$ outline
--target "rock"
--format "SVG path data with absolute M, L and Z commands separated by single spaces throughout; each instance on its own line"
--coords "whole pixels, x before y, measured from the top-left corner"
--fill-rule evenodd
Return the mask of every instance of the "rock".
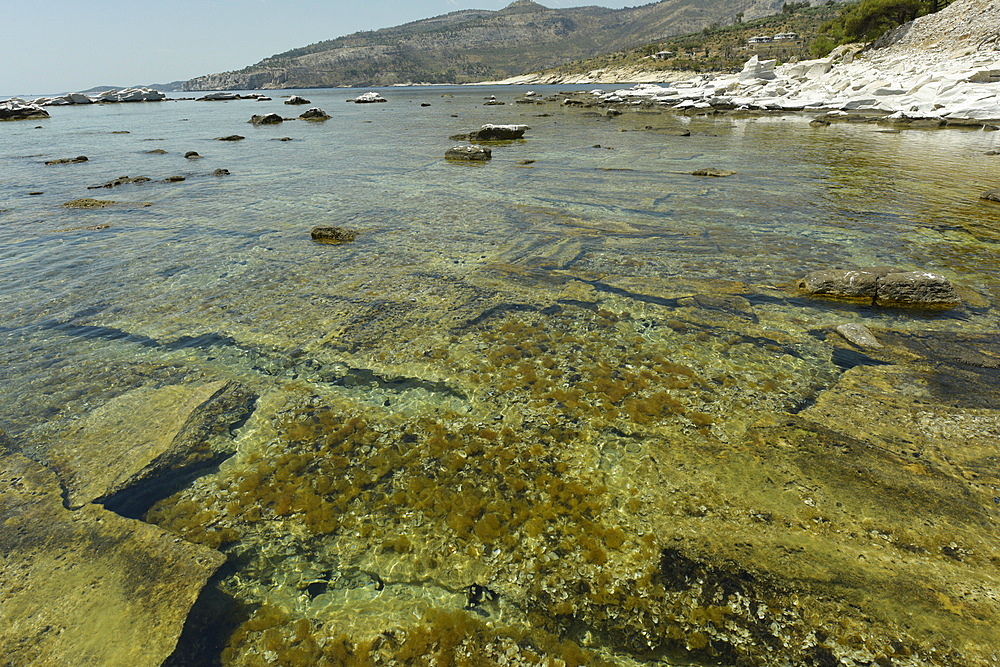
M 771 80 L 776 79 L 775 68 L 776 60 L 760 60 L 758 56 L 754 54 L 745 64 L 739 75 L 739 81 L 756 80 Z
M 323 243 L 336 244 L 340 244 L 353 241 L 358 237 L 358 231 L 340 227 L 316 227 L 311 230 L 311 238 L 315 241 Z
M 74 158 L 59 159 L 47 161 L 45 163 L 46 165 L 69 164 L 81 163 L 88 162 L 87 156 L 78 156 Z
M 484 146 L 473 144 L 475 145 L 457 146 L 451 148 L 446 151 L 445 158 L 450 160 L 473 161 L 486 161 L 492 159 L 492 152 L 490 148 Z
M 182 182 L 186 180 L 186 176 L 177 175 L 173 175 L 175 176 L 170 176 L 164 179 L 163 183 L 171 183 Z
M 302 120 L 325 121 L 332 117 L 318 107 L 312 107 L 298 117 Z
M 91 209 L 95 209 L 106 208 L 118 205 L 119 202 L 103 200 L 98 200 L 90 198 L 82 198 L 63 203 L 62 206 L 68 208 Z
M 222 137 L 215 138 L 215 140 L 222 141 L 234 142 L 243 140 L 245 137 L 241 135 L 230 135 Z
M 225 432 L 228 427 L 246 414 L 251 395 L 237 383 L 219 381 L 205 384 L 139 388 L 118 396 L 80 419 L 46 455 L 66 491 L 67 506 L 74 508 L 130 490 L 139 496 L 146 492 L 143 487 L 155 486 L 158 478 L 172 476 L 213 458 L 216 454 L 209 442 L 215 432 Z
M 713 168 L 706 168 L 692 171 L 691 175 L 699 176 L 718 177 L 727 177 L 735 174 L 737 172 Z
M 362 94 L 353 100 L 356 104 L 374 103 L 384 103 L 388 101 L 378 93 L 373 91 Z
M 283 118 L 279 115 L 275 113 L 270 113 L 263 115 L 253 115 L 248 122 L 255 125 L 263 125 L 278 124 L 283 122 Z
M 529 128 L 527 125 L 503 125 L 485 124 L 480 129 L 469 133 L 464 139 L 457 139 L 468 141 L 474 143 L 482 141 L 503 141 L 520 139 Z
M 38 98 L 32 103 L 40 106 L 61 106 L 81 104 L 93 104 L 94 100 L 82 93 L 70 93 L 62 96 L 43 98 Z
M 35 104 L 26 102 L 18 98 L 13 98 L 0 103 L 0 121 L 8 121 L 34 119 L 49 118 L 49 113 L 40 106 Z
M 981 200 L 996 202 L 1000 202 L 1000 189 L 995 189 L 982 194 L 980 197 Z
M 95 98 L 95 102 L 111 103 L 132 102 L 161 101 L 167 98 L 165 94 L 150 88 L 140 87 L 138 88 L 129 88 L 118 90 L 112 90 L 102 93 Z
M 294 140 L 290 137 L 280 137 L 282 138 L 277 138 L 271 140 L 277 141 L 280 141 L 285 142 L 292 141 Z
M 130 183 L 140 183 L 149 182 L 151 179 L 147 177 L 133 177 L 123 176 L 101 185 L 89 186 L 87 189 L 111 188 Z
M 869 301 L 874 305 L 902 305 L 945 306 L 956 305 L 961 301 L 953 285 L 944 277 L 924 271 L 907 271 L 891 267 L 874 267 L 860 270 L 822 270 L 812 272 L 799 281 L 798 287 L 812 296 L 822 296 Z
M 299 105 L 310 104 L 310 101 L 298 95 L 294 95 L 285 101 L 284 104 L 289 105 Z
M 236 93 L 225 91 L 221 91 L 219 92 L 213 92 L 197 99 L 197 101 L 229 101 L 242 99 L 242 96 Z
M 429 107 L 432 105 L 429 103 L 425 103 L 427 102 L 419 104 L 422 107 Z
M 154 667 L 163 663 L 174 650 L 188 614 L 205 583 L 226 558 L 212 549 L 188 543 L 154 526 L 120 516 L 91 503 L 74 512 L 64 507 L 56 474 L 24 456 L 11 454 L 0 457 L 0 527 L 3 549 L 0 561 L 0 640 L 6 665 L 122 665 Z
M 200 154 L 194 151 L 190 151 L 185 153 L 184 157 L 187 159 L 201 159 L 202 157 Z
M 230 171 L 227 169 L 221 168 L 214 170 L 213 175 L 218 176 L 226 176 L 230 175 Z
M 882 348 L 883 346 L 874 336 L 868 328 L 859 324 L 848 323 L 836 326 L 836 331 L 842 335 L 848 341 L 860 347 L 871 348 Z
M 257 101 L 272 101 L 271 97 L 264 96 L 256 97 Z
M 153 149 L 145 152 L 148 154 L 156 154 L 158 155 L 167 154 L 167 151 L 163 149 Z

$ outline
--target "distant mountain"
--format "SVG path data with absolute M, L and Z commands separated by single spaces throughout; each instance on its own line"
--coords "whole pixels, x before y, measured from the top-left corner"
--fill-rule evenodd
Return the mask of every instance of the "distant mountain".
M 616 10 L 594 6 L 552 10 L 530 0 L 518 0 L 500 11 L 464 10 L 387 29 L 357 33 L 278 54 L 242 70 L 198 77 L 183 83 L 183 90 L 269 89 L 353 86 L 382 86 L 411 83 L 465 83 L 506 78 L 613 51 L 636 47 L 675 35 L 696 32 L 708 26 L 729 24 L 738 16 L 748 20 L 780 11 L 785 0 L 665 0 L 638 7 Z M 815 5 L 825 0 L 812 0 Z

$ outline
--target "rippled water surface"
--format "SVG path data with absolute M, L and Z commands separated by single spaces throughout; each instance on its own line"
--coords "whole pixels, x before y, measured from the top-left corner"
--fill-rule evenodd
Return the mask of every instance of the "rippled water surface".
M 0 364 L 0 425 L 20 448 L 41 461 L 77 419 L 137 388 L 232 380 L 258 396 L 253 417 L 232 427 L 231 458 L 147 510 L 145 520 L 228 553 L 230 562 L 211 586 L 233 599 L 233 624 L 195 628 L 230 664 L 365 663 L 368 655 L 478 655 L 483 664 L 540 660 L 752 664 L 766 642 L 749 624 L 760 598 L 779 608 L 797 595 L 815 595 L 814 619 L 771 608 L 773 640 L 846 655 L 807 630 L 839 616 L 837 604 L 863 606 L 878 634 L 859 650 L 882 656 L 899 626 L 903 594 L 870 590 L 873 581 L 939 576 L 933 541 L 964 533 L 947 521 L 905 538 L 928 555 L 819 592 L 801 583 L 856 570 L 852 549 L 867 555 L 871 531 L 898 532 L 919 504 L 895 513 L 857 481 L 814 481 L 773 431 L 816 411 L 847 370 L 889 374 L 862 383 L 964 406 L 972 384 L 890 378 L 901 361 L 854 348 L 831 332 L 838 323 L 857 322 L 907 341 L 912 335 L 991 336 L 998 330 L 1000 208 L 977 199 L 998 184 L 1000 133 L 958 129 L 893 132 L 865 122 L 812 128 L 807 117 L 684 116 L 639 109 L 611 119 L 600 110 L 514 103 L 522 89 L 430 88 L 384 90 L 388 104 L 345 104 L 355 91 L 304 91 L 332 120 L 256 127 L 249 115 L 274 111 L 291 118 L 305 109 L 272 102 L 169 102 L 51 109 L 52 119 L 0 125 Z M 796 279 L 814 269 L 875 265 L 932 270 L 960 285 L 963 306 L 931 314 L 810 300 L 795 290 Z M 449 136 L 490 122 L 528 124 L 525 140 L 496 145 L 488 164 L 447 163 Z M 954 618 L 927 613 L 926 625 L 905 631 L 962 648 Z M 352 244 L 323 245 L 309 239 L 313 226 L 342 226 L 361 232 Z M 64 208 L 63 203 L 85 196 L 119 202 L 100 211 Z M 811 444 L 821 429 L 861 413 L 841 412 L 832 422 L 795 423 Z M 703 582 L 731 566 L 748 577 L 712 588 Z M 108 189 L 86 189 L 124 175 L 152 180 Z M 736 172 L 725 179 L 691 176 L 705 166 Z M 44 165 L 45 160 L 87 155 L 83 164 Z M 990 420 L 997 405 L 989 395 L 977 405 Z M 882 438 L 906 441 L 906 425 Z M 785 562 L 792 545 L 808 555 Z M 490 93 L 508 104 L 483 106 Z

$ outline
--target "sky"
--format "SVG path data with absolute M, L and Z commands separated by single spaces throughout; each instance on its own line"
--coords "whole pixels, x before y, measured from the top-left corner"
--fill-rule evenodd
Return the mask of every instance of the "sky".
M 511 0 L 117 0 L 43 0 L 39 2 L 0 0 L 0 39 L 6 55 L 0 62 L 0 100 L 13 95 L 26 97 L 79 91 L 98 86 L 127 86 L 163 83 L 246 67 L 272 55 L 298 47 L 360 31 L 389 27 L 462 9 L 503 9 Z M 553 8 L 593 5 L 618 8 L 647 4 L 650 0 L 540 0 L 540 4 Z

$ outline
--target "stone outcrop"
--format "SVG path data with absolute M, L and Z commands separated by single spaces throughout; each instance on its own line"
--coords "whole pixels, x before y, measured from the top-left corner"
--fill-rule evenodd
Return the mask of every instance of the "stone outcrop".
M 492 150 L 484 146 L 475 144 L 473 145 L 456 146 L 447 150 L 445 156 L 447 160 L 466 161 L 475 161 L 480 162 L 492 159 Z
M 373 91 L 367 92 L 353 99 L 352 101 L 358 104 L 381 103 L 387 102 L 387 100 L 378 93 Z
M 944 9 L 905 25 L 883 40 L 879 47 L 859 53 L 846 47 L 823 59 L 777 65 L 774 61 L 751 58 L 738 75 L 704 74 L 666 86 L 642 83 L 630 89 L 594 93 L 603 102 L 633 104 L 646 102 L 691 112 L 727 109 L 782 111 L 816 110 L 881 112 L 900 121 L 917 119 L 968 120 L 986 121 L 1000 119 L 1000 90 L 995 82 L 999 71 L 996 34 L 1000 34 L 1000 7 L 995 0 L 958 0 Z
M 1000 188 L 995 190 L 987 191 L 981 195 L 980 199 L 987 201 L 1000 202 Z
M 229 135 L 221 137 L 218 137 L 214 140 L 221 141 L 234 142 L 243 140 L 245 137 L 241 135 Z
M 166 99 L 166 95 L 153 89 L 144 87 L 128 88 L 117 90 L 111 90 L 100 94 L 94 98 L 94 102 L 104 103 L 140 102 L 155 101 L 161 101 Z
M 0 121 L 18 120 L 39 119 L 48 118 L 49 114 L 41 106 L 31 103 L 26 102 L 18 98 L 13 98 L 0 103 Z
M 856 270 L 827 269 L 808 273 L 798 284 L 799 289 L 810 295 L 855 300 L 862 300 L 879 305 L 949 306 L 962 302 L 953 286 L 944 276 L 922 271 L 908 271 L 892 267 L 874 267 Z
M 56 474 L 24 456 L 0 453 L 0 609 L 0 641 L 5 665 L 128 665 L 138 667 L 157 667 L 173 652 L 187 615 L 206 581 L 225 560 L 223 555 L 207 547 L 190 544 L 152 525 L 121 517 L 97 505 L 88 504 L 73 512 L 64 507 Z
M 141 485 L 155 485 L 157 478 L 176 474 L 213 458 L 217 453 L 209 445 L 212 434 L 236 421 L 245 414 L 250 395 L 237 384 L 220 381 L 201 385 L 177 385 L 160 388 L 146 387 L 133 390 L 110 401 L 84 417 L 47 452 L 47 457 L 65 487 L 68 506 L 73 509 Z
M 253 115 L 248 122 L 255 125 L 268 125 L 283 123 L 283 118 L 279 115 L 275 113 L 270 113 L 262 115 Z
M 284 101 L 284 104 L 289 105 L 301 105 L 310 104 L 311 102 L 307 99 L 297 95 L 295 95 Z
M 524 133 L 530 128 L 526 125 L 519 125 L 511 124 L 507 125 L 485 124 L 479 129 L 466 134 L 453 135 L 451 139 L 457 141 L 467 141 L 475 143 L 486 141 L 506 141 L 519 139 L 523 138 Z
M 303 120 L 320 121 L 330 120 L 331 116 L 321 109 L 317 107 L 312 107 L 298 117 Z
M 239 94 L 226 91 L 220 91 L 216 92 L 213 92 L 198 98 L 197 101 L 231 101 L 245 99 Z

